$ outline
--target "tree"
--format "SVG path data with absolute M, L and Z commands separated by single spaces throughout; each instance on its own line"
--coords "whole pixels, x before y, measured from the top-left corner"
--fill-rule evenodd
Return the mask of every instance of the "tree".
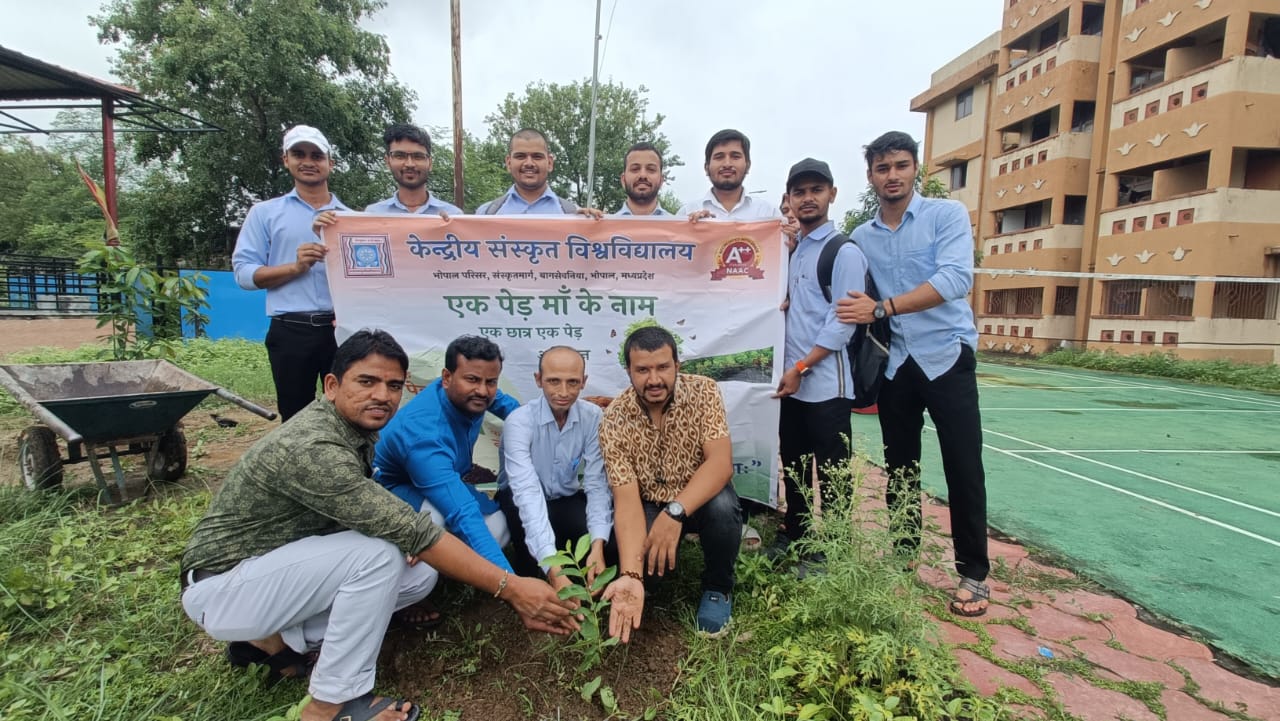
M 429 130 L 433 145 L 433 165 L 428 185 L 433 195 L 450 200 L 466 211 L 473 211 L 480 205 L 504 193 L 512 182 L 504 166 L 505 145 L 487 141 L 478 140 L 468 132 L 464 132 L 464 199 L 454 199 L 453 175 L 454 159 L 451 128 L 434 127 Z
M 384 194 L 386 182 L 380 137 L 385 125 L 408 120 L 413 96 L 389 74 L 389 51 L 383 38 L 359 27 L 361 20 L 385 6 L 383 0 L 189 0 L 179 3 L 156 0 L 109 0 L 94 19 L 101 42 L 121 44 L 112 68 L 125 81 L 159 103 L 191 113 L 223 129 L 220 133 L 155 133 L 138 140 L 137 159 L 157 164 L 143 182 L 133 235 L 137 244 L 151 251 L 204 263 L 227 252 L 229 227 L 240 223 L 252 203 L 289 191 L 293 182 L 281 162 L 281 140 L 286 128 L 302 122 L 320 128 L 334 146 L 338 166 L 329 185 L 350 207 L 361 207 Z
M 586 204 L 591 85 L 589 80 L 567 84 L 530 83 L 521 99 L 510 93 L 495 113 L 486 117 L 490 132 L 489 141 L 500 145 L 504 155 L 510 136 L 517 130 L 527 127 L 542 131 L 547 137 L 550 151 L 556 158 L 549 184 L 555 192 L 582 205 Z M 594 171 L 594 206 L 609 212 L 617 209 L 626 197 L 619 180 L 627 148 L 639 141 L 650 141 L 662 152 L 665 172 L 684 164 L 678 156 L 669 153 L 670 142 L 658 129 L 666 117 L 660 113 L 648 118 L 645 86 L 632 89 L 611 82 L 599 86 L 597 98 L 596 149 Z
M 853 229 L 875 217 L 879 210 L 879 200 L 874 188 L 868 183 L 859 195 L 859 207 L 846 212 L 841 225 L 843 232 L 847 234 L 852 233 Z M 925 197 L 938 198 L 949 198 L 949 191 L 937 177 L 929 174 L 926 166 L 921 166 L 915 179 L 914 186 L 915 191 Z

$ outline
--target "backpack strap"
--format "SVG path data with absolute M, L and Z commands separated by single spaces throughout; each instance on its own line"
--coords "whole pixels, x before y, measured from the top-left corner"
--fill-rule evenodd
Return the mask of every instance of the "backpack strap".
M 557 196 L 557 200 L 559 201 L 562 212 L 567 215 L 578 213 L 577 212 L 579 208 L 573 201 Z
M 832 298 L 831 286 L 835 260 L 842 246 L 846 243 L 853 242 L 848 236 L 842 233 L 837 232 L 829 237 L 820 253 L 817 263 L 817 278 L 819 286 L 827 302 L 831 302 Z
M 506 193 L 493 200 L 488 203 L 485 209 L 484 215 L 497 215 L 505 203 L 508 197 Z

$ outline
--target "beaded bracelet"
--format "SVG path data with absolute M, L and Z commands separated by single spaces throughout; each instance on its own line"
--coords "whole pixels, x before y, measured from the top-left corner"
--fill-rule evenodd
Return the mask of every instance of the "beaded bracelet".
M 633 571 L 622 571 L 620 575 L 634 579 L 638 581 L 642 581 L 641 575 L 637 572 Z
M 509 575 L 507 571 L 503 571 L 503 574 L 497 589 L 492 597 L 496 598 L 500 598 L 500 594 L 504 591 L 507 586 L 508 582 L 508 575 Z

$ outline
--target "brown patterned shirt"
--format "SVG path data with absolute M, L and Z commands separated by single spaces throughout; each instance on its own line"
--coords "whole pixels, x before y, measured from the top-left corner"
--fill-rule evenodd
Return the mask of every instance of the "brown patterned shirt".
M 328 399 L 319 399 L 257 442 L 235 465 L 198 524 L 182 558 L 182 570 L 199 568 L 222 573 L 247 558 L 255 557 L 303 537 L 328 534 L 350 529 L 392 543 L 409 556 L 433 545 L 443 533 L 426 512 L 418 513 L 371 478 L 373 453 L 378 434 L 358 429 L 346 421 Z
M 725 409 L 718 385 L 709 377 L 678 373 L 672 400 L 664 411 L 664 421 L 660 430 L 653 424 L 644 403 L 633 387 L 629 387 L 608 406 L 600 426 L 600 444 L 610 485 L 615 487 L 638 482 L 641 498 L 646 501 L 665 503 L 672 501 L 684 488 L 704 460 L 703 444 L 730 436 Z

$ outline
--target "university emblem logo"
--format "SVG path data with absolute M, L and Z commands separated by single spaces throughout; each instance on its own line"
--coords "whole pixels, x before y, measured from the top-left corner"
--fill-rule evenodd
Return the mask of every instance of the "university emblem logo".
M 345 277 L 394 277 L 388 236 L 363 236 L 342 236 L 342 249 Z

